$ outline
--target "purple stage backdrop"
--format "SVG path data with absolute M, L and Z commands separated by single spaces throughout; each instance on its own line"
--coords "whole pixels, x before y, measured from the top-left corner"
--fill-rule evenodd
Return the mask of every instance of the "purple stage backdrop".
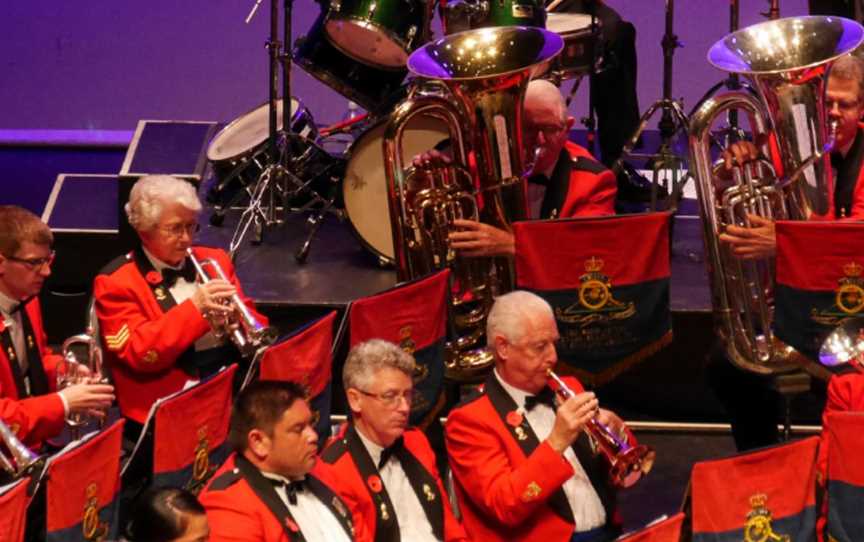
M 135 1 L 79 0 L 71 3 L 57 0 L 7 0 L 0 21 L 0 64 L 3 72 L 0 87 L 0 129 L 132 130 L 139 119 L 231 120 L 267 99 L 267 58 L 264 43 L 268 36 L 269 0 L 264 0 L 254 20 L 248 25 L 243 22 L 254 2 L 235 0 L 167 0 Z M 675 53 L 674 97 L 683 97 L 687 111 L 722 74 L 708 65 L 705 56 L 709 46 L 728 32 L 728 0 L 677 0 L 674 29 L 685 47 Z M 665 0 L 608 0 L 622 15 L 636 25 L 638 37 L 640 108 L 644 110 L 662 91 L 662 53 L 660 42 L 663 32 Z M 348 101 L 295 66 L 293 73 L 294 92 L 312 111 L 317 122 L 326 124 L 340 119 Z M 320 9 L 312 0 L 297 0 L 294 4 L 294 38 L 307 33 Z M 768 0 L 741 0 L 741 26 L 764 20 L 758 13 L 767 9 Z M 806 14 L 806 0 L 781 0 L 781 16 Z M 574 115 L 583 116 L 587 97 L 582 89 L 573 104 Z

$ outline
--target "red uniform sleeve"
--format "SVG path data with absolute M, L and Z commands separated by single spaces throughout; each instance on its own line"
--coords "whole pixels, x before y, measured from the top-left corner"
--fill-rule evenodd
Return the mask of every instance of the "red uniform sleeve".
M 57 436 L 62 430 L 65 422 L 65 413 L 62 401 L 57 392 L 45 395 L 19 400 L 9 398 L 0 397 L 0 418 L 15 431 L 17 437 L 26 445 L 30 447 L 39 447 L 44 440 Z M 4 390 L 0 390 L 1 397 Z
M 574 474 L 572 465 L 543 441 L 521 465 L 513 465 L 507 455 L 500 434 L 488 426 L 488 421 L 476 419 L 463 409 L 455 409 L 449 416 L 445 434 L 451 467 L 456 478 L 474 504 L 486 514 L 505 525 L 516 526 L 533 514 L 537 508 L 544 505 L 549 496 Z M 532 499 L 523 500 L 522 496 L 530 484 L 542 491 Z
M 262 518 L 258 517 L 258 509 L 250 506 L 242 506 L 226 491 L 217 491 L 202 493 L 201 502 L 206 510 L 210 531 L 210 542 L 234 542 L 265 541 L 266 537 L 264 532 Z

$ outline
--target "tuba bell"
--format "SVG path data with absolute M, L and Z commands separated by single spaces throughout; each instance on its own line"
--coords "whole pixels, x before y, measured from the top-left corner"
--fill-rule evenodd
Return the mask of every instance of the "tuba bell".
M 383 146 L 389 208 L 398 281 L 406 281 L 449 266 L 453 274 L 450 296 L 456 339 L 447 345 L 446 374 L 455 381 L 470 381 L 482 376 L 494 361 L 490 352 L 481 347 L 486 318 L 494 296 L 512 290 L 514 283 L 512 264 L 507 258 L 462 258 L 449 246 L 448 237 L 454 218 L 474 219 L 508 231 L 513 221 L 527 218 L 526 188 L 523 177 L 522 114 L 524 94 L 530 79 L 545 68 L 564 45 L 559 35 L 537 28 L 495 27 L 456 33 L 427 44 L 410 55 L 407 68 L 423 82 L 395 109 L 385 130 Z M 454 156 L 453 165 L 429 171 L 404 167 L 402 137 L 409 120 L 418 115 L 440 119 L 447 125 Z
M 718 238 L 728 225 L 749 226 L 748 213 L 771 219 L 802 220 L 829 214 L 833 189 L 828 155 L 833 145 L 835 127 L 829 128 L 824 98 L 827 74 L 833 61 L 856 48 L 864 36 L 864 28 L 852 21 L 836 17 L 809 16 L 780 19 L 754 25 L 727 35 L 710 49 L 708 59 L 716 68 L 748 77 L 755 92 L 733 91 L 710 98 L 690 117 L 689 146 L 703 228 L 716 329 L 728 359 L 742 369 L 763 374 L 783 372 L 799 367 L 804 356 L 772 335 L 774 270 L 770 261 L 740 261 Z M 771 163 L 765 161 L 735 169 L 731 181 L 721 178 L 711 160 L 712 124 L 722 113 L 735 109 L 744 110 L 756 140 L 768 141 L 768 131 L 773 132 L 783 169 L 776 173 Z M 763 154 L 770 153 L 766 143 Z

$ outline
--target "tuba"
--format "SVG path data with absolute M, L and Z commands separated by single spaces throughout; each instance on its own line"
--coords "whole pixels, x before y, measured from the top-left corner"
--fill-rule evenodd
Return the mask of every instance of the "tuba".
M 456 339 L 447 345 L 446 374 L 456 381 L 476 380 L 494 363 L 491 353 L 481 346 L 486 318 L 494 296 L 514 288 L 513 264 L 506 258 L 462 258 L 449 246 L 448 237 L 454 218 L 474 219 L 508 231 L 513 221 L 527 218 L 526 186 L 523 179 L 522 108 L 528 80 L 543 70 L 564 45 L 559 35 L 537 28 L 495 27 L 456 33 L 427 44 L 409 57 L 408 68 L 425 82 L 396 107 L 385 130 L 383 146 L 389 208 L 398 281 L 405 281 L 448 267 L 453 271 L 450 298 Z M 439 119 L 447 125 L 454 157 L 452 166 L 427 170 L 406 169 L 403 159 L 402 136 L 409 120 L 418 114 Z
M 798 220 L 829 214 L 833 189 L 828 155 L 833 145 L 835 127 L 829 128 L 824 98 L 826 75 L 833 61 L 854 49 L 862 40 L 864 29 L 858 23 L 837 17 L 808 16 L 780 19 L 754 25 L 727 35 L 710 49 L 708 59 L 716 68 L 748 77 L 755 92 L 733 91 L 710 98 L 690 117 L 689 146 L 703 227 L 716 329 L 728 359 L 739 368 L 763 374 L 785 372 L 800 366 L 803 356 L 773 335 L 773 262 L 739 260 L 717 238 L 728 225 L 749 226 L 748 213 L 771 219 Z M 744 110 L 756 139 L 767 140 L 769 130 L 773 133 L 782 164 L 780 176 L 766 160 L 734 170 L 732 180 L 721 179 L 711 161 L 711 125 L 722 113 L 735 109 Z M 766 143 L 763 154 L 769 153 Z
M 85 383 L 109 383 L 108 379 L 103 375 L 102 352 L 98 338 L 91 327 L 85 333 L 72 336 L 64 341 L 61 348 L 62 355 L 61 360 L 58 364 L 56 386 L 58 391 L 73 385 Z M 73 413 L 67 417 L 66 424 L 71 428 L 73 439 L 79 438 L 80 428 L 86 425 L 91 421 L 91 417 L 81 413 Z M 87 361 L 81 362 L 75 352 L 83 348 L 85 353 L 82 358 Z
M 249 357 L 273 343 L 279 337 L 276 328 L 264 326 L 252 313 L 239 295 L 235 293 L 226 303 L 233 309 L 226 318 L 214 317 L 209 318 L 213 333 L 219 338 L 229 337 L 243 357 Z M 188 247 L 187 256 L 195 269 L 200 282 L 204 284 L 216 278 L 228 281 L 227 276 L 219 263 L 213 259 L 198 260 L 194 255 L 192 249 Z M 206 269 L 212 269 L 212 276 Z
M 19 440 L 9 426 L 0 419 L 0 442 L 7 451 L 9 455 L 4 454 L 0 449 L 0 469 L 6 472 L 14 478 L 19 478 L 27 475 L 34 471 L 42 462 L 42 458 L 34 453 Z
M 594 442 L 596 448 L 606 459 L 610 467 L 610 481 L 617 487 L 630 488 L 652 469 L 656 454 L 651 447 L 644 445 L 632 445 L 594 417 L 584 426 L 584 430 Z M 547 372 L 549 387 L 564 401 L 575 396 L 575 392 L 559 377 L 550 368 Z

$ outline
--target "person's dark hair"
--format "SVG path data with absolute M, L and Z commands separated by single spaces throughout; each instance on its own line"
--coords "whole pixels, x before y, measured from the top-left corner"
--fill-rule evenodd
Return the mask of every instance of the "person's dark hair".
M 229 435 L 229 442 L 234 450 L 239 453 L 244 452 L 248 445 L 247 436 L 252 429 L 259 429 L 271 437 L 274 425 L 281 419 L 285 411 L 289 409 L 297 399 L 305 399 L 307 395 L 305 389 L 299 384 L 293 382 L 275 381 L 255 381 L 245 388 L 238 397 L 233 407 Z
M 176 488 L 150 488 L 140 495 L 133 504 L 131 518 L 126 528 L 126 538 L 132 542 L 169 542 L 183 535 L 187 527 L 187 515 L 202 515 L 206 513 L 204 508 L 193 494 L 184 489 Z

